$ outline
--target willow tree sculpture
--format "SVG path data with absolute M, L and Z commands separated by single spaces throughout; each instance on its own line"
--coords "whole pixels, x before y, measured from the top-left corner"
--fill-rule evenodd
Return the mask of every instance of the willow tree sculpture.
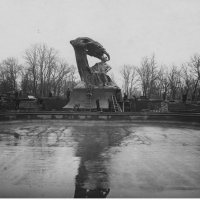
M 89 38 L 85 37 L 80 37 L 76 39 L 71 41 L 70 42 L 73 47 L 74 47 L 77 65 L 81 80 L 87 85 L 91 85 L 99 87 L 100 86 L 115 86 L 115 84 L 107 74 L 106 73 L 112 68 L 105 62 L 109 60 L 110 60 L 110 56 L 107 52 L 103 47 L 102 45 L 95 41 Z M 97 63 L 92 67 L 89 67 L 88 61 L 87 59 L 87 55 L 89 55 L 97 58 L 101 60 L 101 62 Z

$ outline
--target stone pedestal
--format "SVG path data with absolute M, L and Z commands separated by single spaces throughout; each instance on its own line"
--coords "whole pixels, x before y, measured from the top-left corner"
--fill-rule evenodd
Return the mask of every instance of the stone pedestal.
M 96 101 L 99 96 L 100 100 L 100 107 L 103 111 L 107 111 L 108 109 L 108 99 L 111 99 L 111 95 L 115 95 L 115 97 L 118 89 L 118 91 L 121 90 L 117 87 L 103 87 L 101 88 L 97 87 L 91 89 L 92 96 L 91 97 L 91 110 L 96 110 Z M 75 104 L 80 104 L 79 111 L 84 111 L 85 107 L 85 103 L 86 99 L 87 88 L 83 87 L 75 87 L 71 95 L 71 98 L 69 102 L 62 110 L 67 111 L 68 111 L 72 110 Z M 121 91 L 119 96 L 120 99 L 118 100 L 121 100 Z

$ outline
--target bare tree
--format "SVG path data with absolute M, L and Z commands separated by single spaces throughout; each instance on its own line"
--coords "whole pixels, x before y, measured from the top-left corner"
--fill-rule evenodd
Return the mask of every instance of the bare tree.
M 135 90 L 136 88 L 137 90 L 137 86 L 136 84 L 138 80 L 137 75 L 136 68 L 134 66 L 128 65 L 123 65 L 120 69 L 120 74 L 122 75 L 123 79 L 123 91 L 128 94 L 126 95 L 130 98 L 131 98 Z
M 189 93 L 192 97 L 192 91 L 193 77 L 192 73 L 190 71 L 188 64 L 182 64 L 181 71 L 180 70 L 181 82 L 181 91 L 182 95 L 184 95 L 188 96 Z
M 24 94 L 28 94 L 29 93 L 34 94 L 34 89 L 33 91 L 34 86 L 33 88 L 33 83 L 30 71 L 26 69 L 23 69 L 22 72 L 21 87 L 22 90 Z
M 167 67 L 163 66 L 161 66 L 158 72 L 157 86 L 159 95 L 159 98 L 163 98 L 165 100 L 167 98 L 169 87 L 168 75 L 168 71 Z
M 59 61 L 58 55 L 58 51 L 57 51 L 53 48 L 48 48 L 46 44 L 42 44 L 44 45 L 39 45 L 38 52 L 38 58 L 39 72 L 40 82 L 39 80 L 40 88 L 40 96 L 42 96 L 46 95 L 49 90 L 50 86 L 51 71 L 53 66 L 54 66 L 57 61 Z
M 191 59 L 189 63 L 189 65 L 191 69 L 191 71 L 194 76 L 194 84 L 192 96 L 192 100 L 195 100 L 197 92 L 197 90 L 200 78 L 200 55 L 196 54 L 192 57 L 191 58 Z
M 168 75 L 169 84 L 171 99 L 174 100 L 175 100 L 177 93 L 180 88 L 180 70 L 177 68 L 178 67 L 173 65 Z
M 68 73 L 63 81 L 63 85 L 62 90 L 63 95 L 66 95 L 66 92 L 68 88 L 69 88 L 72 92 L 74 88 L 79 82 L 80 84 L 80 79 L 78 79 L 78 73 L 77 68 L 72 65 L 70 67 L 70 72 Z
M 33 80 L 33 95 L 36 96 L 37 94 L 38 75 L 39 72 L 38 67 L 38 44 L 34 45 L 32 45 L 31 48 L 27 49 L 25 52 L 24 56 L 23 56 L 26 62 L 28 69 L 32 76 Z
M 15 58 L 14 58 L 10 57 L 12 58 L 7 58 L 7 59 L 2 61 L 1 68 L 1 77 L 3 86 L 3 90 L 5 93 L 8 92 L 18 90 L 18 87 L 19 77 L 22 67 L 18 62 L 19 61 Z
M 142 66 L 137 68 L 137 72 L 140 78 L 139 81 L 140 79 L 141 88 L 142 86 L 143 95 L 148 97 L 149 99 L 151 96 L 153 87 L 155 87 L 156 83 L 157 78 L 158 80 L 158 75 L 157 66 L 155 60 L 155 56 L 153 55 L 150 59 L 147 57 L 142 58 L 141 65 Z
M 70 70 L 68 63 L 60 59 L 58 53 L 54 48 L 50 48 L 45 44 L 37 44 L 32 46 L 30 47 L 32 48 L 26 49 L 24 57 L 26 61 L 27 67 L 27 68 L 30 73 L 27 73 L 26 79 L 27 81 L 27 76 L 31 74 L 33 85 L 33 92 L 35 96 L 43 96 L 47 95 L 52 89 L 54 93 L 54 95 L 59 95 L 61 91 L 63 80 L 69 72 Z
M 53 92 L 55 96 L 59 96 L 61 91 L 61 86 L 63 82 L 63 79 L 66 78 L 67 75 L 70 71 L 70 67 L 69 69 L 68 63 L 64 62 L 65 61 L 61 61 L 55 65 L 52 69 L 52 86 Z
M 60 59 L 58 56 L 58 51 L 57 51 L 53 48 L 49 48 L 51 49 L 48 49 L 46 56 L 46 60 L 45 64 L 46 62 L 45 68 L 46 72 L 44 76 L 44 82 L 46 83 L 44 89 L 44 95 L 49 91 L 51 90 L 51 83 L 52 71 L 56 65 L 57 61 L 58 63 Z

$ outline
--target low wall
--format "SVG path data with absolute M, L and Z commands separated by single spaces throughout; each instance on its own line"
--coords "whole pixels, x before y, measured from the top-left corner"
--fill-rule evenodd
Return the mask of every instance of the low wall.
M 63 107 L 67 105 L 69 101 L 70 100 L 65 99 L 61 99 L 49 98 L 44 98 L 43 100 L 44 106 L 43 104 L 43 109 L 46 111 L 53 111 L 51 110 L 61 111 Z
M 200 110 L 200 105 L 192 104 L 190 102 L 190 104 L 186 102 L 187 103 L 179 102 L 170 102 L 169 104 L 168 102 L 168 107 L 169 111 L 178 110 Z
M 144 109 L 153 110 L 159 110 L 160 107 L 161 109 L 161 104 L 162 100 L 141 100 L 143 101 L 130 100 L 130 104 L 131 110 L 132 111 L 138 112 Z
M 81 113 L 49 112 L 40 112 L 32 113 L 29 112 L 25 113 L 8 113 L 0 114 L 0 121 L 11 120 L 25 120 L 23 121 L 30 120 L 47 120 L 51 119 L 58 120 L 98 120 L 111 121 L 115 120 L 120 121 L 127 121 L 134 122 L 139 120 L 146 121 L 162 121 L 181 122 L 185 122 L 196 123 L 200 124 L 200 113 L 196 114 L 181 114 L 155 113 L 128 113 L 130 114 L 124 113 L 119 113 L 121 114 L 115 113 Z
M 162 100 L 141 100 L 143 101 L 130 100 L 130 107 L 131 107 L 130 111 L 137 112 L 139 112 L 144 109 L 153 110 L 159 110 L 160 107 L 161 109 L 161 104 Z M 168 105 L 168 111 L 170 112 L 176 110 L 183 110 L 187 111 L 192 110 L 199 110 L 200 112 L 200 105 L 188 103 L 180 102 L 166 102 Z

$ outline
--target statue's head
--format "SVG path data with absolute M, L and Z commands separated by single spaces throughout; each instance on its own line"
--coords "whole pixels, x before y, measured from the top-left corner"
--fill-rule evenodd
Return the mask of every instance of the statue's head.
M 85 37 L 80 37 L 74 40 L 71 40 L 70 42 L 74 48 L 84 48 L 86 50 L 86 54 L 90 55 L 91 56 L 95 57 L 103 61 L 104 62 L 108 61 L 109 59 L 110 61 L 110 56 L 105 49 L 101 44 L 89 38 Z

